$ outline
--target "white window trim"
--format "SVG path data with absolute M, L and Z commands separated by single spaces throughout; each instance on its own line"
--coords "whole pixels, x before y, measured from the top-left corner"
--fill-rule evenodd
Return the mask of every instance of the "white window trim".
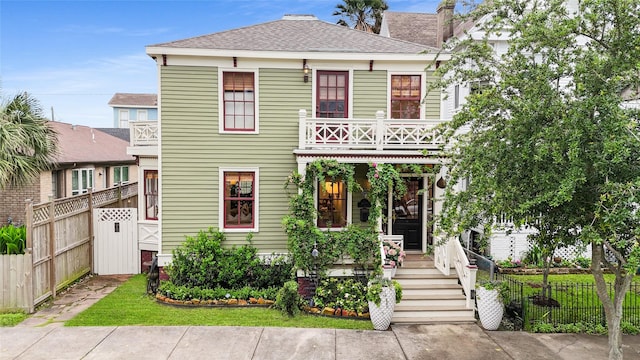
M 259 134 L 259 80 L 259 68 L 224 68 L 218 67 L 218 111 L 219 133 L 222 134 L 234 134 L 238 135 L 255 134 Z M 253 72 L 254 76 L 254 122 L 255 124 L 254 131 L 230 131 L 224 129 L 224 97 L 223 74 L 226 72 Z
M 127 128 L 128 126 L 128 125 L 131 120 L 130 114 L 130 110 L 128 109 L 119 109 L 118 116 L 118 126 L 119 128 L 123 128 L 123 121 L 122 114 L 125 113 L 127 114 L 127 119 L 125 120 L 127 124 Z
M 226 233 L 238 233 L 259 232 L 259 167 L 220 167 L 219 172 L 218 215 L 218 227 L 221 232 Z M 224 172 L 254 172 L 254 228 L 224 228 Z
M 117 165 L 119 166 L 115 166 L 111 167 L 113 176 L 113 184 L 115 185 L 119 184 L 123 185 L 129 183 L 130 173 L 130 169 L 129 165 Z M 127 180 L 125 181 L 116 181 L 115 176 L 117 167 L 118 168 L 120 169 L 120 178 L 122 178 L 123 169 L 127 167 Z
M 421 83 L 420 92 L 421 90 L 420 96 L 422 100 L 420 106 L 420 119 L 425 119 L 426 115 L 426 103 L 424 100 L 426 95 L 426 91 L 427 75 L 425 72 L 388 72 L 387 83 L 387 103 L 386 118 L 390 119 L 391 105 L 391 82 L 392 76 L 399 75 L 417 75 L 421 76 Z
M 322 231 L 339 231 L 344 230 L 349 225 L 353 224 L 353 213 L 352 215 L 353 208 L 352 199 L 353 195 L 352 192 L 347 189 L 347 213 L 346 224 L 347 226 L 343 227 L 333 227 L 329 228 L 325 227 L 318 227 Z M 314 207 L 316 211 L 316 215 L 314 221 L 317 227 L 318 222 L 317 216 L 318 204 L 318 183 L 319 181 L 316 177 L 316 181 L 314 183 Z
M 71 169 L 71 192 L 72 196 L 88 193 L 88 189 L 90 188 L 95 190 L 95 174 L 96 176 L 95 168 L 74 168 L 76 169 Z M 80 176 L 80 174 L 85 170 L 89 171 L 92 173 L 91 178 L 92 182 L 91 184 L 87 184 L 87 188 L 85 189 L 81 188 L 82 182 Z M 77 171 L 79 175 L 78 180 L 78 190 L 74 190 L 73 187 L 73 171 Z M 74 192 L 77 191 L 76 195 Z

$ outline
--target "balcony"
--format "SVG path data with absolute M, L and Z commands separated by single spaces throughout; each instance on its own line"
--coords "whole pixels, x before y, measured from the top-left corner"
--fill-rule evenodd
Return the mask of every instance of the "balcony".
M 436 149 L 445 143 L 443 137 L 437 126 L 443 121 L 439 120 L 409 119 L 405 120 L 391 119 L 385 119 L 382 111 L 377 112 L 375 119 L 346 119 L 306 118 L 306 110 L 301 110 L 299 120 L 299 150 L 365 150 L 386 151 Z
M 130 145 L 127 149 L 127 153 L 130 155 L 136 155 L 157 156 L 158 152 L 158 139 L 159 135 L 158 126 L 158 121 L 136 121 L 129 123 L 130 135 Z

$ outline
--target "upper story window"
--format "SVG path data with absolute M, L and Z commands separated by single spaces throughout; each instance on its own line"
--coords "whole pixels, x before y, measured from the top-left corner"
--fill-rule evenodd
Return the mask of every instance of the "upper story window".
M 460 87 L 457 83 L 454 88 L 454 109 L 458 109 L 460 106 Z
M 317 71 L 317 86 L 316 91 L 317 95 L 316 117 L 321 118 L 348 118 L 349 71 Z
M 318 182 L 318 214 L 317 225 L 322 228 L 337 227 L 345 227 L 347 224 L 347 202 L 348 204 L 347 188 L 345 182 L 338 179 L 334 180 L 328 178 Z
M 138 110 L 137 113 L 137 121 L 147 121 L 148 119 L 148 115 L 147 110 Z
M 392 119 L 420 119 L 421 89 L 421 75 L 391 75 L 391 108 L 390 115 Z
M 255 76 L 253 72 L 223 72 L 223 107 L 224 131 L 256 131 L 256 118 L 255 113 L 256 107 L 255 80 Z
M 72 195 L 76 195 L 80 194 L 87 193 L 89 188 L 94 188 L 94 169 L 72 169 Z
M 127 166 L 117 166 L 113 168 L 114 180 L 113 184 L 127 183 L 129 180 L 129 167 Z
M 124 109 L 120 109 L 122 110 L 119 110 L 119 127 L 122 128 L 128 128 L 129 126 L 129 110 Z
M 144 170 L 144 180 L 145 178 L 144 186 L 145 208 L 146 210 L 145 219 L 150 220 L 158 220 L 158 170 Z
M 238 169 L 236 168 L 221 169 L 220 174 L 222 185 L 221 189 L 222 191 L 220 202 L 221 208 L 219 213 L 221 218 L 221 228 L 225 231 L 258 231 L 258 182 L 259 174 L 257 168 Z

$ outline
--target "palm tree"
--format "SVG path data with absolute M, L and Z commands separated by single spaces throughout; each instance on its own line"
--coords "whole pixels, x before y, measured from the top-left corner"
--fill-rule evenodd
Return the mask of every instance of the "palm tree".
M 337 22 L 337 24 L 345 26 L 351 26 L 355 29 L 378 34 L 381 26 L 382 16 L 383 12 L 388 9 L 388 4 L 383 0 L 343 0 L 343 3 L 336 5 L 336 10 L 334 11 L 333 16 L 342 16 Z
M 18 187 L 31 184 L 39 177 L 40 172 L 52 168 L 57 154 L 57 133 L 47 125 L 47 120 L 44 116 L 38 100 L 25 92 L 8 99 L 0 99 L 0 189 L 5 189 L 9 187 Z

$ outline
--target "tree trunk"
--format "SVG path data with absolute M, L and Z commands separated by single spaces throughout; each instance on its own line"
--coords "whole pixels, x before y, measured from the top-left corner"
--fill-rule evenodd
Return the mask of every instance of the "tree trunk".
M 605 314 L 608 330 L 609 352 L 609 360 L 623 360 L 622 339 L 622 331 L 620 326 L 623 309 L 623 303 L 625 295 L 629 288 L 634 274 L 628 274 L 621 265 L 616 266 L 612 265 L 615 274 L 614 295 L 612 300 L 608 293 L 607 284 L 606 284 L 601 266 L 604 254 L 602 245 L 592 244 L 592 264 L 591 269 L 594 276 L 597 294 L 603 306 Z

